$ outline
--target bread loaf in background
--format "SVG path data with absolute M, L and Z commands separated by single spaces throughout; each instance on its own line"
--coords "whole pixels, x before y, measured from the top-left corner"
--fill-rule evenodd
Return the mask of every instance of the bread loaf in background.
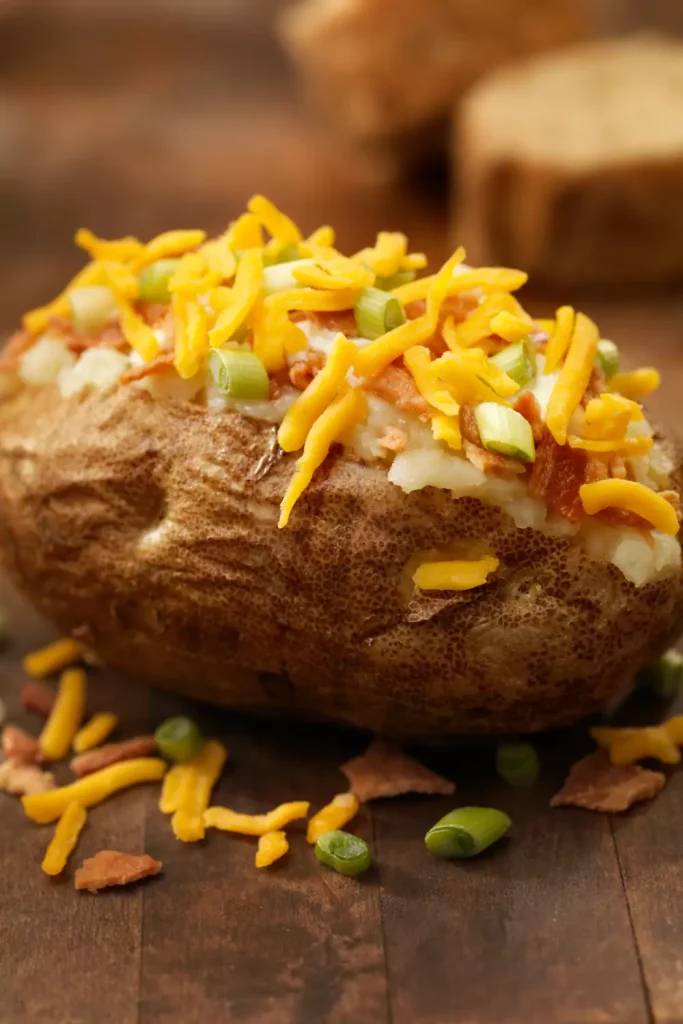
M 443 142 L 443 125 L 456 100 L 484 71 L 521 56 L 570 43 L 588 35 L 589 23 L 583 0 L 301 0 L 283 11 L 280 21 L 280 36 L 314 101 L 327 112 L 330 121 L 352 139 L 372 143 L 400 143 L 419 146 L 420 132 L 436 125 L 442 129 L 429 137 Z
M 455 235 L 467 248 L 468 258 L 477 263 L 489 261 L 520 266 L 536 277 L 566 284 L 615 285 L 665 281 L 683 276 L 683 42 L 656 36 L 639 36 L 578 46 L 563 53 L 538 57 L 489 76 L 475 85 L 455 114 Z

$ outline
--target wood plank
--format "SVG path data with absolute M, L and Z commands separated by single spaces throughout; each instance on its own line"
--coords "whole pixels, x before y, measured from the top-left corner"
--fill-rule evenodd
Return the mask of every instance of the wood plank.
M 492 778 L 491 751 L 444 759 L 459 784 L 455 799 L 383 803 L 374 812 L 393 1024 L 531 1024 L 643 1024 L 649 1019 L 608 821 L 589 812 L 549 810 L 547 805 L 577 751 L 565 740 L 561 751 L 556 750 L 557 738 L 539 744 L 545 766 L 541 782 L 531 791 L 516 791 Z M 513 837 L 472 862 L 445 862 L 430 856 L 421 844 L 426 830 L 446 811 L 457 804 L 501 807 L 513 818 Z
M 360 1019 L 386 1023 L 386 982 L 376 881 L 357 883 L 319 867 L 302 829 L 288 829 L 292 849 L 281 866 L 259 872 L 254 868 L 255 840 L 211 832 L 205 843 L 182 846 L 172 835 L 168 821 L 159 814 L 151 814 L 147 826 L 148 844 L 168 865 L 166 883 L 146 891 L 139 1024 L 177 1024 L 181 1005 L 184 1024 L 230 1019 L 261 1024 L 349 1024 Z M 321 805 L 346 786 L 336 767 L 357 743 L 352 736 L 335 730 L 244 719 L 209 709 L 199 709 L 205 731 L 225 737 L 230 751 L 230 765 L 215 794 L 215 801 L 250 813 L 263 812 L 279 802 L 304 798 Z M 177 699 L 160 696 L 153 700 L 157 720 L 182 705 Z M 369 813 L 363 812 L 356 825 L 360 834 L 371 835 Z
M 143 852 L 147 794 L 142 789 L 129 792 L 91 811 L 85 831 L 64 877 L 53 881 L 42 874 L 39 867 L 53 828 L 33 825 L 26 818 L 17 799 L 0 796 L 0 858 L 5 883 L 0 887 L 0 986 L 3 1024 L 83 1024 L 96 1020 L 104 1024 L 134 1024 L 137 1020 L 137 991 L 142 913 L 142 890 L 138 888 L 114 895 L 77 894 L 73 888 L 73 867 L 102 848 L 116 848 L 133 852 Z M 37 734 L 40 720 L 19 712 L 20 656 L 50 638 L 45 624 L 2 586 L 0 599 L 11 615 L 12 645 L 2 656 L 1 695 L 6 702 L 12 719 Z M 137 728 L 146 718 L 147 689 L 121 685 L 111 673 L 99 672 L 97 686 L 91 688 L 90 710 L 116 707 L 123 720 Z

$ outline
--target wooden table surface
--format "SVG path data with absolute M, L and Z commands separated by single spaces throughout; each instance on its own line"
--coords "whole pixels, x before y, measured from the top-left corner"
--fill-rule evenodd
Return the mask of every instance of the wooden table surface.
M 73 863 L 62 881 L 48 881 L 39 866 L 50 830 L 30 824 L 13 798 L 0 798 L 0 1021 L 5 1024 L 202 1024 L 227 1021 L 281 1024 L 674 1024 L 683 1021 L 683 774 L 674 771 L 657 801 L 615 818 L 547 807 L 573 759 L 590 747 L 585 726 L 539 739 L 543 776 L 532 790 L 514 791 L 495 779 L 491 748 L 423 752 L 424 759 L 457 781 L 456 798 L 401 798 L 364 808 L 354 828 L 372 844 L 375 867 L 359 882 L 322 869 L 297 831 L 287 861 L 267 872 L 255 871 L 253 841 L 214 833 L 205 844 L 181 845 L 157 809 L 158 788 L 142 786 L 93 809 L 74 861 L 105 847 L 148 853 L 164 861 L 164 875 L 130 889 L 93 896 L 73 891 Z M 446 252 L 445 188 L 437 176 L 410 183 L 387 179 L 300 112 L 288 73 L 266 29 L 275 4 L 267 3 L 262 21 L 251 22 L 240 3 L 241 33 L 141 24 L 132 36 L 125 17 L 99 29 L 74 2 L 70 21 L 55 19 L 45 3 L 40 17 L 21 14 L 0 33 L 0 222 L 0 330 L 10 330 L 23 309 L 54 294 L 78 260 L 69 247 L 74 228 L 84 221 L 102 233 L 151 233 L 174 224 L 219 227 L 238 212 L 251 191 L 264 190 L 309 228 L 328 220 L 338 225 L 341 245 L 355 250 L 380 227 L 404 228 L 436 260 Z M 91 672 L 91 710 L 116 709 L 124 736 L 148 731 L 170 714 L 189 712 L 230 747 L 230 760 L 215 800 L 252 813 L 298 797 L 320 805 L 345 786 L 338 764 L 363 748 L 368 738 L 331 728 L 250 719 L 172 697 L 104 669 Z M 581 305 L 623 349 L 627 363 L 656 362 L 664 372 L 659 418 L 680 427 L 683 386 L 683 293 L 581 298 Z M 471 864 L 446 863 L 429 856 L 422 843 L 425 830 L 456 803 L 490 804 L 508 811 L 515 823 L 512 837 Z M 0 657 L 0 691 L 14 721 L 37 728 L 17 707 L 21 656 L 54 634 L 15 595 L 0 590 L 11 616 L 11 644 Z M 621 709 L 621 721 L 656 719 L 665 709 L 642 699 Z M 578 296 L 549 296 L 530 300 L 537 313 Z

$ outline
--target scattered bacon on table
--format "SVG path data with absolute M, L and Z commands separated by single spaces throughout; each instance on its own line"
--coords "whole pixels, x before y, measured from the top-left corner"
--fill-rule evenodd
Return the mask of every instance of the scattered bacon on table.
M 410 793 L 451 795 L 455 790 L 455 784 L 431 770 L 412 757 L 404 753 L 396 746 L 384 740 L 375 739 L 363 754 L 350 760 L 341 766 L 341 770 L 348 780 L 355 796 L 363 803 L 373 799 L 397 796 Z
M 1 743 L 4 754 L 8 759 L 20 764 L 33 764 L 41 759 L 41 749 L 38 739 L 32 736 L 24 730 L 13 724 L 6 724 L 2 730 Z
M 86 859 L 75 873 L 75 889 L 86 890 L 95 893 L 106 887 L 126 885 L 160 873 L 163 866 L 162 862 L 154 859 L 147 854 L 138 855 L 111 850 L 101 850 L 93 857 Z
M 40 681 L 34 680 L 23 682 L 20 691 L 20 699 L 21 705 L 24 710 L 37 713 L 45 717 L 49 716 L 53 708 L 56 699 L 55 694 L 50 688 Z
M 571 806 L 608 813 L 618 813 L 626 810 L 637 802 L 651 799 L 663 788 L 666 779 L 663 773 L 643 768 L 635 764 L 619 767 L 612 765 L 607 751 L 600 750 L 573 765 L 563 787 L 550 801 L 550 807 Z
M 156 748 L 154 737 L 150 735 L 137 737 L 117 743 L 108 744 L 88 751 L 75 757 L 71 761 L 70 766 L 75 775 L 79 778 L 96 771 L 122 761 L 146 756 L 154 752 Z

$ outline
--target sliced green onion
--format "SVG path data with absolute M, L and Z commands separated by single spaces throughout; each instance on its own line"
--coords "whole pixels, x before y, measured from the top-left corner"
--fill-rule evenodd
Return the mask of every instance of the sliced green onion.
M 168 258 L 159 260 L 144 269 L 139 276 L 139 297 L 141 301 L 153 303 L 166 304 L 170 303 L 171 299 L 169 288 L 169 282 L 179 266 L 179 259 Z
M 300 259 L 300 253 L 298 244 L 285 245 L 274 257 L 264 257 L 267 266 L 272 266 L 288 262 L 296 261 Z
M 666 699 L 671 698 L 677 694 L 683 683 L 683 654 L 676 650 L 670 649 L 658 661 L 642 669 L 637 675 L 636 680 L 639 685 L 646 687 L 659 696 Z
M 403 285 L 414 281 L 416 277 L 416 271 L 408 269 L 398 271 L 392 275 L 383 277 L 379 275 L 375 281 L 375 288 L 386 291 L 390 291 Z
M 96 332 L 118 317 L 118 312 L 115 295 L 109 287 L 101 285 L 92 285 L 75 288 L 70 291 L 68 297 L 72 320 L 78 334 L 90 334 Z
M 177 717 L 166 720 L 162 725 L 158 727 L 154 735 L 155 740 L 161 754 L 168 759 L 177 763 L 185 762 L 199 755 L 204 745 L 204 739 L 203 735 L 197 726 L 191 719 L 184 717 Z
M 464 807 L 455 810 L 446 815 L 429 830 L 425 837 L 425 843 L 428 849 L 437 856 L 449 859 L 469 858 L 477 855 L 497 841 L 510 829 L 511 821 L 507 815 L 497 809 L 476 807 Z
M 528 421 L 519 413 L 507 406 L 485 401 L 475 408 L 475 417 L 483 446 L 493 452 L 530 462 L 535 461 L 535 449 L 532 428 Z
M 264 267 L 263 276 L 263 291 L 266 295 L 285 290 L 296 289 L 304 287 L 293 275 L 293 270 L 306 266 L 313 266 L 315 262 L 313 259 L 302 259 L 285 262 L 279 262 L 270 266 Z
M 406 316 L 400 301 L 394 296 L 377 288 L 365 288 L 359 291 L 355 304 L 354 313 L 359 336 L 372 340 L 377 338 L 406 322 Z
M 491 357 L 490 361 L 496 365 L 517 383 L 523 387 L 535 378 L 537 371 L 536 350 L 529 339 L 524 339 L 516 343 L 509 345 Z
M 606 339 L 600 339 L 597 347 L 596 362 L 598 366 L 604 373 L 606 378 L 608 379 L 618 373 L 620 368 L 620 361 L 619 350 L 615 343 Z
M 540 771 L 540 764 L 537 752 L 531 744 L 519 742 L 502 743 L 497 747 L 496 756 L 496 768 L 501 778 L 512 786 L 528 786 L 537 781 Z
M 225 347 L 218 349 L 212 349 L 209 354 L 208 361 L 209 372 L 216 389 L 227 397 L 238 400 L 263 400 L 269 397 L 269 379 L 264 364 L 253 351 Z
M 366 871 L 371 865 L 371 854 L 367 842 L 357 836 L 341 830 L 333 830 L 322 834 L 318 839 L 315 845 L 315 855 L 320 862 L 346 876 L 356 876 Z

